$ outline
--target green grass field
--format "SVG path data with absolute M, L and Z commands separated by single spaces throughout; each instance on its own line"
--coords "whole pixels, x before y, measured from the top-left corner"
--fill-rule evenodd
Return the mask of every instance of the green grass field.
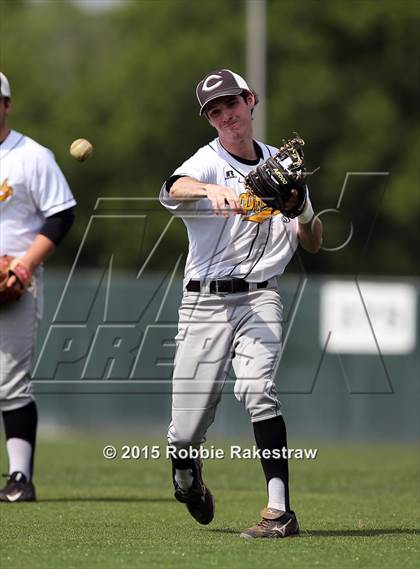
M 291 460 L 292 504 L 301 525 L 302 535 L 299 539 L 245 540 L 239 538 L 240 531 L 259 520 L 259 511 L 266 501 L 262 472 L 258 460 L 205 460 L 205 477 L 216 498 L 216 517 L 210 526 L 199 526 L 172 497 L 169 461 L 163 458 L 156 460 L 104 460 L 101 449 L 108 442 L 121 449 L 121 441 L 111 438 L 65 437 L 58 439 L 39 439 L 36 468 L 37 504 L 0 504 L 0 568 L 133 568 L 137 567 L 228 568 L 253 568 L 277 567 L 288 568 L 373 568 L 418 567 L 418 491 L 419 459 L 417 447 L 402 445 L 334 445 L 320 441 L 290 446 L 318 447 L 317 460 Z M 130 438 L 124 443 L 136 445 L 137 440 Z M 163 442 L 154 440 L 150 444 L 160 444 L 163 453 Z M 4 472 L 4 446 L 2 468 Z

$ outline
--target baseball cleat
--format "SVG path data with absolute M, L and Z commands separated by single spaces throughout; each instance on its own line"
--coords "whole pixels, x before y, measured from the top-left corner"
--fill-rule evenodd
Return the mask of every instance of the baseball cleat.
M 175 490 L 174 495 L 177 501 L 185 504 L 189 512 L 196 521 L 203 525 L 207 525 L 213 520 L 215 507 L 214 504 L 214 499 L 211 492 L 203 482 L 201 470 L 202 470 L 202 465 L 200 460 L 194 460 L 193 477 L 193 485 L 187 490 L 182 490 L 175 480 L 173 468 L 173 481 Z
M 26 476 L 20 472 L 13 472 L 11 475 L 7 476 L 7 482 L 4 488 L 0 489 L 0 502 L 7 502 L 11 503 L 15 502 L 32 501 L 36 501 L 35 487 L 31 481 L 27 481 Z
M 298 536 L 299 534 L 299 527 L 297 519 L 293 511 L 287 512 L 282 511 L 272 508 L 265 508 L 261 511 L 262 521 L 241 533 L 239 537 L 246 538 L 280 538 Z

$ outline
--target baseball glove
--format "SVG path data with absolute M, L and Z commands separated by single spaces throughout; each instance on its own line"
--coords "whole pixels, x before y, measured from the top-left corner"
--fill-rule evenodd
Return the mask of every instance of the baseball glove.
M 246 188 L 260 198 L 267 206 L 279 211 L 286 217 L 291 219 L 300 215 L 304 209 L 307 198 L 306 174 L 303 151 L 304 141 L 298 136 L 285 142 L 276 154 L 268 159 L 245 177 Z M 293 206 L 289 202 L 292 197 L 292 190 L 297 190 L 297 196 L 292 199 Z
M 4 255 L 0 257 L 0 305 L 20 298 L 25 291 L 30 285 L 32 276 L 31 271 L 22 264 L 19 258 L 14 258 L 8 255 Z M 17 282 L 11 287 L 7 287 L 7 282 L 11 276 L 15 276 Z

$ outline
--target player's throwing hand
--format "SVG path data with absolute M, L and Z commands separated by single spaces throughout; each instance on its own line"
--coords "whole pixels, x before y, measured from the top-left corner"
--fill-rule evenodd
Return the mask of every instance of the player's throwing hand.
M 205 186 L 206 190 L 207 198 L 211 201 L 212 207 L 216 215 L 220 215 L 227 217 L 232 214 L 242 214 L 243 210 L 236 192 L 231 188 L 226 187 L 214 184 L 208 184 Z

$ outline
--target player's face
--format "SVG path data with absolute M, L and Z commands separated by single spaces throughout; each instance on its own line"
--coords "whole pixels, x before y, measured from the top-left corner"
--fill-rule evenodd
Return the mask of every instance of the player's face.
M 252 136 L 252 120 L 251 111 L 254 105 L 254 98 L 250 93 L 246 100 L 241 95 L 221 97 L 212 101 L 207 105 L 206 112 L 207 117 L 210 123 L 218 132 L 220 139 L 232 142 L 242 140 L 247 136 Z
M 7 99 L 0 97 L 0 141 L 6 135 L 7 127 L 6 125 L 7 117 L 11 110 L 11 103 L 10 99 Z

